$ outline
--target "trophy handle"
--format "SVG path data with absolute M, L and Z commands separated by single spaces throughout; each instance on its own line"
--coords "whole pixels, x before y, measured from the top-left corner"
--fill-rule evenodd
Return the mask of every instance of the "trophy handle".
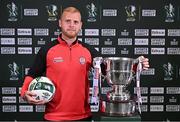
M 102 75 L 101 73 L 102 81 L 108 80 L 107 81 L 108 85 L 112 86 L 113 84 L 112 80 L 107 77 L 110 77 L 111 73 L 110 75 L 110 71 L 111 61 L 106 59 L 103 59 L 101 65 L 101 71 Z

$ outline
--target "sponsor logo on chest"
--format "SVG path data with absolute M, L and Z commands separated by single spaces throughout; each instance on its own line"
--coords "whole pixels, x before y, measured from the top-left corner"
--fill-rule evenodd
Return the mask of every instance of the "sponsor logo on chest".
M 81 65 L 85 64 L 86 60 L 84 56 L 83 58 L 82 55 L 79 59 L 80 64 L 83 64 Z
M 62 57 L 54 57 L 53 62 L 55 63 L 59 63 L 64 61 Z

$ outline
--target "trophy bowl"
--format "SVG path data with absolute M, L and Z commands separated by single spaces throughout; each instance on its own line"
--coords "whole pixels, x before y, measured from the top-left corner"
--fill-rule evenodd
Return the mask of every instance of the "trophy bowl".
M 105 69 L 103 69 L 106 75 L 105 76 L 106 79 L 108 83 L 115 85 L 126 85 L 130 83 L 133 77 L 132 76 L 133 74 L 132 69 L 135 59 L 123 57 L 108 57 L 106 58 L 103 59 L 104 66 L 105 64 Z

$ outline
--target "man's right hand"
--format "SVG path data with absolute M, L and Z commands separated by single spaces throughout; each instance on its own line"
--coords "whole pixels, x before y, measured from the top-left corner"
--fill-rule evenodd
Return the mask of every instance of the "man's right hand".
M 43 100 L 36 100 L 35 98 L 36 94 L 31 91 L 26 91 L 23 97 L 24 101 L 25 100 L 30 104 L 37 104 L 35 105 L 45 104 L 45 101 Z

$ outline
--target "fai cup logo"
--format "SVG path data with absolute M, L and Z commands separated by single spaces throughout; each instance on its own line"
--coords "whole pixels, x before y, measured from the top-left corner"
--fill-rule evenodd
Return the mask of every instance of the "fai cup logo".
M 9 12 L 9 16 L 8 21 L 17 21 L 18 11 L 18 9 L 16 5 L 12 2 L 11 4 L 7 4 L 8 12 Z
M 92 3 L 87 5 L 86 6 L 88 13 L 88 17 L 87 21 L 90 22 L 95 22 L 96 20 L 97 13 L 97 9 L 95 5 L 95 4 Z
M 57 6 L 55 5 L 48 5 L 47 7 L 46 5 L 46 9 L 48 14 L 48 21 L 56 21 L 57 19 L 58 12 L 57 11 Z
M 166 15 L 165 22 L 174 22 L 175 12 L 174 14 L 175 10 L 175 9 L 171 3 L 170 4 L 165 6 L 164 8 L 165 8 Z
M 133 5 L 128 5 L 130 6 L 126 6 L 125 9 L 127 16 L 126 22 L 127 21 L 135 21 L 136 13 L 136 7 Z
M 174 75 L 173 70 L 174 69 L 172 65 L 170 65 L 172 64 L 168 62 L 168 64 L 164 64 L 163 66 L 164 72 L 164 80 L 172 80 L 173 78 L 173 73 Z
M 18 65 L 14 62 L 13 63 L 8 65 L 10 72 L 10 80 L 19 80 L 18 76 L 19 74 L 19 69 Z

